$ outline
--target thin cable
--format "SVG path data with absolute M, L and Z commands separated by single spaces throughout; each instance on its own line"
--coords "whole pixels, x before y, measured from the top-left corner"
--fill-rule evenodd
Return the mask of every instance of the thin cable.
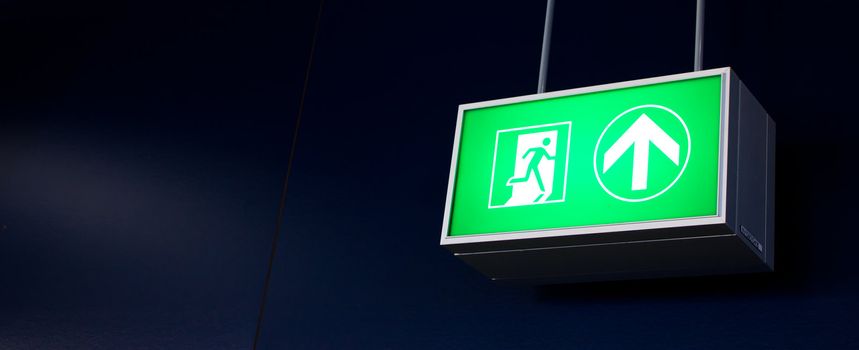
M 277 218 L 275 230 L 272 240 L 272 244 L 265 278 L 252 349 L 256 350 L 259 343 L 264 315 L 274 262 L 278 245 L 278 240 L 283 222 L 286 201 L 289 184 L 289 180 L 293 169 L 293 164 L 295 156 L 301 122 L 309 83 L 309 79 L 324 5 L 324 0 L 321 0 L 314 29 L 304 80 L 298 111 L 294 127 L 293 136 L 287 164 L 287 168 L 285 176 L 277 214 Z
M 697 0 L 696 13 L 695 45 L 694 50 L 695 50 L 694 57 L 694 71 L 698 71 L 702 69 L 703 65 L 703 42 L 704 30 L 705 0 Z
M 547 7 L 544 28 L 544 32 L 541 55 L 541 60 L 538 81 L 538 86 L 537 93 L 545 93 L 547 75 L 548 71 L 549 55 L 551 39 L 552 26 L 554 7 L 554 0 L 547 0 Z

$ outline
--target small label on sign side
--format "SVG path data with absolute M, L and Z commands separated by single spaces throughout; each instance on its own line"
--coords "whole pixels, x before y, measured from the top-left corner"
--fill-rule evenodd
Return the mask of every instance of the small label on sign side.
M 761 243 L 745 228 L 747 227 L 740 225 L 741 232 L 759 251 L 763 252 L 763 247 Z

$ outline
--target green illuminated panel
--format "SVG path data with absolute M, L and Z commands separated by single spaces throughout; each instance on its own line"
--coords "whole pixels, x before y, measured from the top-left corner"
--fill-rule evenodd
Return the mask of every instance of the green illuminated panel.
M 551 229 L 713 216 L 717 214 L 719 183 L 719 165 L 722 75 L 707 77 L 465 110 L 462 119 L 448 235 L 455 236 Z

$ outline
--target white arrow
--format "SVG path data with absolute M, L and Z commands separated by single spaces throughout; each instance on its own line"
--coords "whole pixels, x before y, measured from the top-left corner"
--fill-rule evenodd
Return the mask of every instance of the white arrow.
M 604 154 L 604 162 L 603 173 L 610 169 L 626 150 L 634 144 L 633 155 L 632 190 L 645 190 L 647 186 L 649 151 L 649 146 L 651 142 L 676 165 L 679 165 L 679 145 L 645 114 L 642 114 Z

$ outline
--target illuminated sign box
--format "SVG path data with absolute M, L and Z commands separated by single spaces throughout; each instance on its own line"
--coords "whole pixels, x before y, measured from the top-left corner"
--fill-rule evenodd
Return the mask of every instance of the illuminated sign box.
M 441 241 L 441 245 L 492 279 L 506 281 L 565 282 L 762 271 L 773 270 L 773 209 L 775 124 L 730 67 L 675 75 L 461 105 L 459 109 Z

